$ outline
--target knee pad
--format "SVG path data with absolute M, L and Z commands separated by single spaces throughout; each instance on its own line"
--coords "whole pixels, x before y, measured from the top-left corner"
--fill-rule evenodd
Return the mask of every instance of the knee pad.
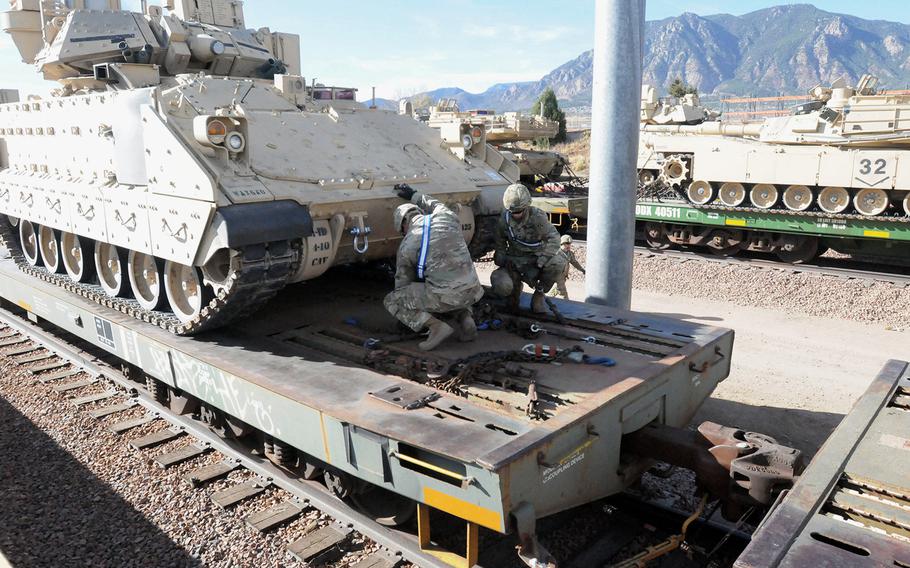
M 514 289 L 514 283 L 509 273 L 506 269 L 500 268 L 491 273 L 491 286 L 494 293 L 495 294 L 500 297 L 507 297 L 511 295 Z

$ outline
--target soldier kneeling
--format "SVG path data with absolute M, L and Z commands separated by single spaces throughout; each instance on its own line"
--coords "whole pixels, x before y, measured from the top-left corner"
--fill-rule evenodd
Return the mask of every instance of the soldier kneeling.
M 532 311 L 536 313 L 546 313 L 545 292 L 550 290 L 564 272 L 567 261 L 565 256 L 558 254 L 560 247 L 560 235 L 543 211 L 531 205 L 531 197 L 526 187 L 520 184 L 513 184 L 507 188 L 503 198 L 504 211 L 495 232 L 496 243 L 494 262 L 499 268 L 490 276 L 494 293 L 502 297 L 510 297 L 514 308 L 518 306 L 523 283 L 528 284 L 534 291 L 532 299 Z
M 471 309 L 484 293 L 476 273 L 473 262 L 462 232 L 462 223 L 456 214 L 439 201 L 402 184 L 397 187 L 399 196 L 411 202 L 397 207 L 394 217 L 395 226 L 404 236 L 398 250 L 395 290 L 384 298 L 385 308 L 400 321 L 416 332 L 429 328 L 429 337 L 418 345 L 421 350 L 428 351 L 435 348 L 457 330 L 435 316 L 443 314 L 454 316 L 461 341 L 470 341 L 476 338 L 477 332 Z

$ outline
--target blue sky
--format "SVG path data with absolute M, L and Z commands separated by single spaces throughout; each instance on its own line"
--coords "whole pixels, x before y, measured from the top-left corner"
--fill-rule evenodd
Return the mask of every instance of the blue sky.
M 361 99 L 369 96 L 371 86 L 376 86 L 380 97 L 395 98 L 438 87 L 458 86 L 477 93 L 495 83 L 539 79 L 544 74 L 592 47 L 594 0 L 399 0 L 394 2 L 279 0 L 246 0 L 245 9 L 248 26 L 301 34 L 303 75 L 327 84 L 358 87 Z M 755 0 L 721 1 L 647 0 L 647 19 L 660 19 L 688 12 L 706 15 L 725 12 L 737 15 L 788 2 Z M 27 92 L 46 92 L 49 86 L 30 67 L 21 63 L 18 54 L 5 34 L 0 33 L 0 87 L 19 88 Z M 906 0 L 878 0 L 874 2 L 830 0 L 814 3 L 821 9 L 872 19 L 883 19 L 910 23 Z M 124 8 L 138 6 L 138 0 L 124 0 Z

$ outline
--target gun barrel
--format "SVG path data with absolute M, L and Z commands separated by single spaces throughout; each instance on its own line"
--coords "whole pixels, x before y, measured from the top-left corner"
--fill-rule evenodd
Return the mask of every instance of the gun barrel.
M 648 125 L 644 126 L 643 131 L 649 133 L 690 134 L 713 135 L 736 137 L 757 137 L 761 134 L 762 123 L 734 124 L 727 124 L 720 122 L 707 122 L 697 125 Z

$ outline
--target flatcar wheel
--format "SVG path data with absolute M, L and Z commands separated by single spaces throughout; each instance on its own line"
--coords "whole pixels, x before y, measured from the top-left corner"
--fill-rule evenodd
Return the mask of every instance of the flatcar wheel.
M 386 526 L 399 526 L 405 524 L 413 518 L 416 512 L 416 503 L 412 500 L 377 486 L 371 486 L 361 491 L 351 495 L 350 500 L 361 512 L 380 524 Z
M 797 211 L 803 211 L 809 208 L 813 201 L 813 194 L 809 187 L 801 185 L 791 185 L 784 191 L 783 198 L 784 205 L 790 210 Z
M 188 266 L 171 261 L 166 261 L 164 268 L 164 283 L 167 296 L 171 309 L 181 322 L 187 323 L 196 318 L 208 301 L 208 295 L 199 270 L 195 267 Z
M 866 188 L 857 192 L 854 198 L 854 206 L 859 213 L 866 216 L 873 216 L 881 214 L 887 209 L 889 202 L 887 193 L 884 190 L 871 188 Z
M 131 250 L 128 257 L 128 272 L 131 289 L 134 297 L 141 307 L 147 310 L 156 310 L 164 304 L 165 296 L 162 286 L 162 262 L 151 255 Z
M 126 271 L 128 264 L 128 254 L 115 245 L 98 241 L 95 246 L 94 262 L 100 286 L 109 297 L 128 297 L 131 292 Z
M 777 188 L 773 185 L 767 184 L 756 184 L 752 189 L 750 193 L 750 200 L 755 207 L 763 209 L 770 209 L 777 203 L 779 195 Z
M 645 239 L 649 248 L 656 250 L 665 250 L 670 248 L 671 244 L 667 238 L 661 226 L 656 223 L 647 223 L 645 226 Z
M 707 244 L 711 252 L 719 256 L 732 256 L 738 253 L 742 247 L 743 237 L 741 231 L 715 230 Z
M 734 182 L 723 183 L 720 189 L 718 197 L 723 204 L 729 207 L 738 207 L 746 200 L 746 190 L 742 184 Z
M 91 255 L 92 248 L 90 240 L 68 232 L 61 233 L 60 241 L 63 264 L 65 269 L 71 280 L 78 283 L 84 283 L 89 281 L 94 274 L 94 263 L 89 261 L 87 257 Z
M 904 197 L 903 202 L 903 208 L 906 215 L 910 216 L 910 193 L 909 193 Z
M 714 190 L 712 186 L 709 182 L 702 180 L 696 180 L 691 183 L 687 189 L 687 197 L 693 204 L 702 205 L 709 203 L 714 197 Z
M 777 255 L 783 262 L 794 264 L 799 264 L 811 261 L 818 255 L 819 249 L 819 242 L 817 237 L 790 237 L 790 241 L 785 243 L 778 248 Z
M 28 220 L 22 219 L 19 225 L 19 234 L 21 250 L 26 261 L 30 266 L 38 266 L 42 263 L 38 242 L 38 236 L 35 229 L 35 225 Z
M 818 198 L 818 206 L 825 212 L 831 214 L 838 214 L 843 212 L 849 207 L 850 201 L 850 197 L 849 193 L 846 189 L 839 187 L 825 187 L 820 192 Z

